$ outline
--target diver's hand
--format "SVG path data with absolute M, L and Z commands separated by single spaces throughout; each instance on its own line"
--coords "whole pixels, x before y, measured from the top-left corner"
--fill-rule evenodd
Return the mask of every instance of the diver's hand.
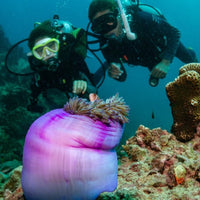
M 119 78 L 123 73 L 123 71 L 121 69 L 121 65 L 118 63 L 111 63 L 109 67 L 108 68 L 108 74 L 111 78 L 118 79 L 119 79 Z
M 87 88 L 87 82 L 83 80 L 75 80 L 73 83 L 73 90 L 72 90 L 74 94 L 84 94 L 86 92 Z
M 153 77 L 158 78 L 165 78 L 166 75 L 169 69 L 170 61 L 166 60 L 167 59 L 163 59 L 162 61 L 155 66 L 152 70 L 150 75 Z

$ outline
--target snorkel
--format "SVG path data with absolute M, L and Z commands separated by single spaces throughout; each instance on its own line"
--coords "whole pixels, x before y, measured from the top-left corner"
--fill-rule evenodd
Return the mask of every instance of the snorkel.
M 118 5 L 120 10 L 121 16 L 124 26 L 127 38 L 129 39 L 127 40 L 134 40 L 138 37 L 137 36 L 135 33 L 131 32 L 129 24 L 124 10 L 123 8 L 120 0 L 117 0 Z

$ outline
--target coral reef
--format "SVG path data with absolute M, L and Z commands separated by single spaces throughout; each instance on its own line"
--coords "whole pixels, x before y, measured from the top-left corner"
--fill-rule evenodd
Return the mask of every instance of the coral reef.
M 6 37 L 4 33 L 3 27 L 0 25 L 0 45 L 1 43 L 0 50 L 0 56 L 2 52 L 3 53 L 9 49 L 11 45 L 7 38 Z
M 19 86 L 8 81 L 4 86 L 0 86 L 0 102 L 1 106 L 0 111 L 0 163 L 2 163 L 16 159 L 16 160 L 21 161 L 22 159 L 22 155 L 24 140 L 27 131 L 30 125 L 39 115 L 39 114 L 29 112 L 26 108 L 28 102 L 29 92 L 25 87 Z M 8 167 L 11 168 L 12 166 Z
M 194 135 L 196 128 L 200 121 L 200 63 L 191 63 L 181 67 L 179 71 L 179 75 L 174 81 L 167 84 L 166 89 L 167 95 L 169 99 L 172 111 L 173 119 L 174 120 L 171 132 L 174 133 L 178 140 L 183 141 L 188 141 L 192 139 Z
M 105 192 L 100 194 L 97 200 L 110 200 L 114 199 L 118 200 L 122 199 L 123 200 L 168 200 L 199 200 L 200 198 L 200 132 L 198 127 L 192 140 L 183 143 L 177 140 L 175 136 L 160 128 L 150 129 L 141 125 L 136 132 L 136 135 L 128 139 L 125 145 L 124 144 L 120 154 L 122 155 L 119 161 L 118 172 L 118 188 L 113 192 Z M 13 190 L 13 195 L 19 195 L 19 191 Z M 14 187 L 20 187 L 20 183 Z M 11 197 L 6 200 L 13 200 Z
M 8 175 L 9 179 L 7 178 L 3 178 L 5 179 L 4 181 L 2 177 L 1 180 L 1 182 L 5 182 L 4 183 L 2 187 L 0 187 L 0 200 L 24 200 L 23 193 L 21 186 L 21 176 L 22 166 L 18 166 L 18 167 L 11 171 Z
M 11 47 L 12 46 L 10 42 L 6 36 L 4 32 L 3 28 L 0 24 L 0 45 L 1 43 L 0 48 L 0 64 L 4 63 L 5 58 L 8 51 Z M 10 57 L 9 60 L 9 65 L 12 65 L 21 64 L 17 62 L 22 58 L 26 60 L 26 54 L 24 52 L 22 47 L 18 47 L 18 45 L 12 52 L 9 57 Z M 20 65 L 19 66 L 20 68 Z
M 185 199 L 190 200 L 196 200 L 200 199 L 200 172 L 199 174 L 200 166 L 200 134 L 196 132 L 195 138 L 188 142 L 183 143 L 177 140 L 175 136 L 169 133 L 165 130 L 158 128 L 151 130 L 141 125 L 136 132 L 135 136 L 128 139 L 126 143 L 123 147 L 129 157 L 122 157 L 121 160 L 118 171 L 118 186 L 116 191 L 112 193 L 102 193 L 97 200 L 105 199 L 114 199 L 110 197 L 115 196 L 115 199 L 119 199 L 156 200 L 164 199 L 165 200 L 181 200 Z

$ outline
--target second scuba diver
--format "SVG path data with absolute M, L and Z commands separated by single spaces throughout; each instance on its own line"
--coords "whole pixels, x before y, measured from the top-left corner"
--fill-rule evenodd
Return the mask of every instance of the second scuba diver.
M 49 20 L 45 21 L 34 28 L 29 37 L 28 44 L 32 52 L 29 56 L 29 61 L 31 68 L 36 72 L 31 87 L 32 95 L 31 93 L 30 104 L 27 109 L 31 111 L 41 112 L 43 108 L 39 105 L 37 105 L 38 97 L 40 93 L 45 94 L 45 91 L 49 88 L 56 88 L 64 92 L 67 96 L 69 98 L 75 95 L 85 98 L 89 98 L 89 93 L 97 93 L 97 88 L 96 86 L 97 82 L 94 78 L 93 74 L 90 73 L 85 61 L 84 60 L 86 56 L 87 51 L 86 46 L 86 35 L 84 30 L 79 28 L 75 28 L 68 22 L 64 22 L 59 20 L 55 18 L 54 20 Z
M 120 17 L 119 10 L 120 0 L 92 0 L 92 1 L 89 7 L 89 17 L 92 31 L 100 37 L 100 48 L 105 58 L 108 62 L 110 66 L 108 69 L 108 74 L 113 78 L 119 81 L 124 81 L 127 75 L 122 62 L 134 65 L 138 65 L 146 67 L 150 70 L 150 75 L 149 84 L 154 87 L 158 85 L 159 80 L 165 77 L 169 69 L 169 66 L 175 56 L 184 63 L 197 62 L 197 59 L 195 53 L 192 49 L 186 48 L 184 46 L 180 41 L 180 32 L 174 27 L 169 24 L 162 14 L 158 13 L 157 14 L 144 11 L 135 3 L 131 3 L 125 7 L 127 16 L 121 15 Z M 127 37 L 127 33 L 123 30 L 128 28 L 125 26 L 130 26 L 130 31 L 134 32 L 135 36 L 131 39 Z

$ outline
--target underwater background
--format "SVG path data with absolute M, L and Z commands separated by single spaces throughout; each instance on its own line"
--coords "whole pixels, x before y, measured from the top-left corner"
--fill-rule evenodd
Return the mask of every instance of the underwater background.
M 191 82 L 187 82 L 191 87 L 186 87 L 185 97 L 177 88 L 185 88 L 184 84 L 177 86 L 174 80 L 179 76 L 179 70 L 184 64 L 175 57 L 166 78 L 160 80 L 157 87 L 149 87 L 149 71 L 145 67 L 124 65 L 128 74 L 126 82 L 118 82 L 106 75 L 105 81 L 99 89 L 99 97 L 105 100 L 118 93 L 130 108 L 129 121 L 126 125 L 120 144 L 116 147 L 118 160 L 115 164 L 118 168 L 118 189 L 112 193 L 100 195 L 99 199 L 135 199 L 180 200 L 184 199 L 193 200 L 200 200 L 200 123 L 196 125 L 196 121 L 200 119 L 199 114 L 199 101 L 196 107 L 196 101 L 192 102 L 196 109 L 192 116 L 188 116 L 187 103 L 184 107 L 184 102 L 190 99 L 190 95 L 199 88 L 200 82 L 198 77 L 194 89 Z M 61 20 L 68 20 L 76 27 L 86 29 L 89 21 L 87 16 L 90 0 L 11 0 L 1 1 L 0 12 L 0 200 L 24 200 L 21 184 L 22 159 L 26 133 L 33 122 L 44 113 L 33 113 L 27 110 L 30 96 L 30 83 L 32 76 L 17 76 L 9 73 L 5 66 L 4 59 L 10 47 L 20 41 L 27 38 L 34 27 L 34 23 L 52 19 L 55 14 L 59 15 Z M 142 2 L 158 8 L 170 23 L 181 31 L 181 42 L 187 47 L 191 47 L 195 50 L 198 60 L 200 60 L 200 47 L 199 43 L 200 29 L 200 0 L 194 0 L 143 0 Z M 175 96 L 182 98 L 183 108 L 177 111 L 179 117 L 183 115 L 181 123 L 183 128 L 178 134 L 184 133 L 187 127 L 191 128 L 195 126 L 196 130 L 194 137 L 191 141 L 184 142 L 178 141 L 176 133 L 170 134 L 173 122 L 172 109 L 165 87 L 168 82 L 173 82 L 171 89 L 175 86 Z M 26 54 L 30 51 L 27 46 L 27 40 L 19 45 L 9 58 L 9 67 L 17 72 L 26 72 L 27 62 L 25 62 Z M 68 98 L 60 91 L 50 90 L 46 98 L 39 96 L 39 105 L 44 106 L 46 112 L 55 108 L 62 108 Z M 101 65 L 89 50 L 86 61 L 91 72 L 95 72 Z M 97 54 L 104 63 L 103 57 L 99 51 Z M 106 169 L 108 165 L 114 163 L 113 162 L 103 163 Z M 199 64 L 193 64 L 199 73 Z M 69 141 L 60 139 L 60 135 L 55 132 L 61 141 Z M 86 152 L 86 158 L 91 158 Z M 91 130 L 92 136 L 96 136 Z M 84 134 L 89 138 L 89 134 Z M 88 163 L 84 158 L 84 163 Z M 37 166 L 36 170 L 41 169 Z
M 136 65 L 136 67 L 125 65 L 128 75 L 127 80 L 121 83 L 114 80 L 107 76 L 103 84 L 99 90 L 99 96 L 105 99 L 117 93 L 124 98 L 126 102 L 130 107 L 130 122 L 126 126 L 126 130 L 122 142 L 134 134 L 139 125 L 142 124 L 150 128 L 160 127 L 170 132 L 171 127 L 173 120 L 169 103 L 165 90 L 165 86 L 168 82 L 172 81 L 177 77 L 179 68 L 184 64 L 175 57 L 170 67 L 170 69 L 165 79 L 161 80 L 158 86 L 154 88 L 148 85 L 149 71 L 145 68 Z M 36 0 L 32 1 L 28 0 L 8 0 L 2 2 L 0 8 L 0 24 L 2 27 L 6 36 L 11 44 L 14 44 L 23 39 L 28 38 L 29 34 L 33 28 L 35 22 L 42 21 L 52 18 L 54 14 L 58 14 L 61 20 L 69 20 L 74 26 L 86 29 L 87 25 L 89 21 L 87 16 L 89 3 L 92 1 L 90 0 Z M 200 47 L 199 43 L 200 29 L 200 12 L 199 14 L 200 1 L 196 0 L 186 1 L 188 0 L 167 0 L 161 1 L 149 0 L 145 0 L 141 3 L 147 3 L 160 9 L 171 25 L 177 27 L 181 33 L 181 40 L 185 46 L 194 48 L 199 60 L 200 58 Z M 87 61 L 90 70 L 93 72 L 100 66 L 100 64 L 89 51 Z M 102 60 L 104 60 L 100 53 L 99 55 Z M 3 126 L 2 121 L 0 121 L 0 126 Z M 20 102 L 20 99 L 15 100 Z M 26 96 L 21 98 L 28 98 Z M 152 118 L 152 112 L 154 116 Z

